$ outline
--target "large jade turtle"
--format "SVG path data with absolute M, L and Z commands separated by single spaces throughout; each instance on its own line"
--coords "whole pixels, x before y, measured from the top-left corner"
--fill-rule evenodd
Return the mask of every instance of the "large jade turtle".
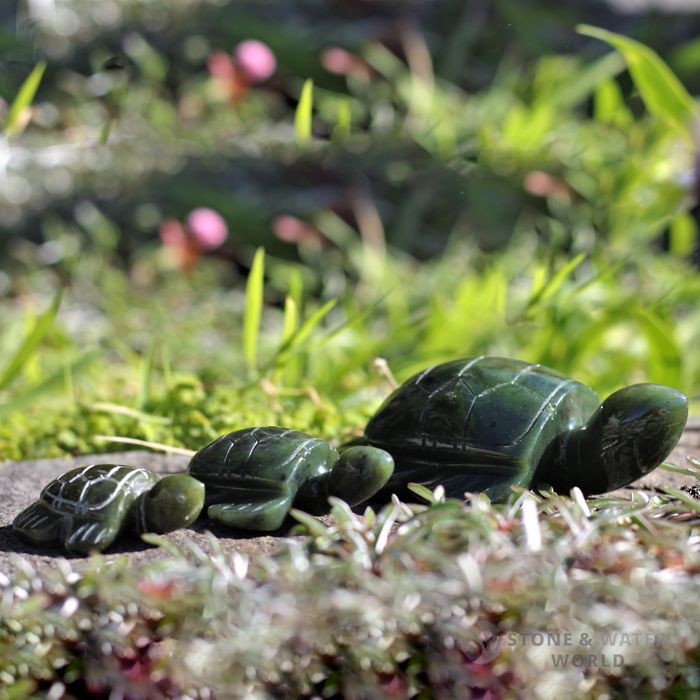
M 182 474 L 171 475 L 161 478 L 149 470 L 110 464 L 97 464 L 70 470 L 45 486 L 38 499 L 15 518 L 13 528 L 18 534 L 36 544 L 47 544 L 57 541 L 69 552 L 83 554 L 106 549 L 127 529 L 138 535 L 147 532 L 164 533 L 189 525 L 198 517 L 204 502 L 204 486 L 192 477 Z
M 512 484 L 530 487 L 549 484 L 558 492 L 567 492 L 576 485 L 587 495 L 612 490 L 626 485 L 657 467 L 676 445 L 687 419 L 687 398 L 670 387 L 640 383 L 614 392 L 603 403 L 592 389 L 547 367 L 506 358 L 481 356 L 439 364 L 413 376 L 391 394 L 366 426 L 365 437 L 351 444 L 365 444 L 387 450 L 395 460 L 395 472 L 378 496 L 386 498 L 391 492 L 408 496 L 407 483 L 416 482 L 432 488 L 442 483 L 448 496 L 462 498 L 465 492 L 486 492 L 494 501 L 506 497 Z
M 352 447 L 340 455 L 329 443 L 302 432 L 273 426 L 241 429 L 222 436 L 203 448 L 193 456 L 188 468 L 189 474 L 205 484 L 207 514 L 212 520 L 229 527 L 268 531 L 279 528 L 293 505 L 312 514 L 323 514 L 329 511 L 328 496 L 335 495 L 352 505 L 365 501 L 386 483 L 393 470 L 393 460 L 386 451 L 370 447 Z

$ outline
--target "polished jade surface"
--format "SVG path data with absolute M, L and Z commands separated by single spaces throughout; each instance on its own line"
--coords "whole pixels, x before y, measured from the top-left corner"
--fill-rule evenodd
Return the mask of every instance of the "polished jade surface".
M 413 376 L 391 394 L 367 424 L 364 439 L 353 441 L 387 450 L 395 460 L 395 472 L 376 497 L 387 499 L 392 492 L 402 497 L 411 496 L 407 486 L 412 481 L 433 489 L 442 483 L 448 496 L 463 498 L 465 493 L 484 492 L 494 501 L 506 498 L 514 485 L 533 488 L 551 486 L 558 492 L 567 492 L 576 485 L 586 494 L 602 493 L 628 484 L 659 466 L 678 441 L 687 418 L 687 399 L 680 391 L 664 386 L 643 383 L 620 389 L 602 402 L 593 389 L 548 367 L 507 358 L 480 356 L 439 364 Z
M 127 531 L 137 535 L 147 532 L 164 533 L 189 525 L 198 517 L 204 502 L 204 486 L 190 476 L 179 474 L 160 478 L 150 470 L 110 464 L 96 464 L 70 470 L 45 486 L 37 500 L 16 516 L 12 528 L 23 538 L 37 545 L 59 544 L 69 553 L 85 554 L 106 549 Z
M 393 470 L 393 458 L 383 450 L 366 446 L 351 448 L 340 455 L 331 444 L 302 432 L 274 426 L 241 429 L 222 436 L 196 453 L 189 464 L 188 473 L 205 484 L 207 516 L 224 526 L 249 530 L 270 531 L 280 527 L 292 506 L 314 514 L 329 512 L 328 496 L 337 496 L 352 505 L 365 501 L 386 483 Z

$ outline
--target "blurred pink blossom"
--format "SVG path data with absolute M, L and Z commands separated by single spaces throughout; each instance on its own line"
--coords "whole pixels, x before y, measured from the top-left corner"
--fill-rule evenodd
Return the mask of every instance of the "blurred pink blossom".
M 188 216 L 186 221 L 188 230 L 196 242 L 202 250 L 211 250 L 216 248 L 223 244 L 228 235 L 228 228 L 226 222 L 220 214 L 212 209 L 204 207 L 200 207 L 191 211 Z
M 237 61 L 248 77 L 253 82 L 263 82 L 272 76 L 276 69 L 276 59 L 274 54 L 270 48 L 264 43 L 257 40 L 252 39 L 244 41 L 237 45 L 234 55 Z
M 186 233 L 181 223 L 177 220 L 173 218 L 167 218 L 162 221 L 159 227 L 159 236 L 162 242 L 167 246 L 175 247 L 183 245 L 186 240 Z
M 330 73 L 341 75 L 350 75 L 360 78 L 369 78 L 369 67 L 362 58 L 340 47 L 332 46 L 323 50 L 320 57 L 321 63 L 324 69 Z
M 329 47 L 322 52 L 321 57 L 321 62 L 326 71 L 336 74 L 346 74 L 350 72 L 357 58 L 347 51 L 339 47 Z
M 314 226 L 297 217 L 284 214 L 276 217 L 272 224 L 273 234 L 280 240 L 290 243 L 296 243 L 309 246 L 317 249 L 323 246 L 325 241 L 321 232 Z
M 235 71 L 235 66 L 230 55 L 223 51 L 216 51 L 208 56 L 207 61 L 207 65 L 211 76 L 217 78 L 228 78 L 234 75 Z

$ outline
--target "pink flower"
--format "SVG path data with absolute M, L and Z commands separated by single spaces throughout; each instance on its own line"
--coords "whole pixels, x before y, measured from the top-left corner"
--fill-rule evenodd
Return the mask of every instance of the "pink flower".
M 274 54 L 270 48 L 264 43 L 257 40 L 250 39 L 242 42 L 235 49 L 235 57 L 238 63 L 252 82 L 263 82 L 272 76 L 276 69 L 276 59 Z
M 190 212 L 187 218 L 187 228 L 194 239 L 202 250 L 211 250 L 220 246 L 226 239 L 228 235 L 228 228 L 226 222 L 220 214 L 212 209 L 204 207 L 200 207 Z
M 357 61 L 356 57 L 347 51 L 339 47 L 329 47 L 322 52 L 321 57 L 321 63 L 326 70 L 331 73 L 343 75 L 350 73 L 354 67 Z
M 368 79 L 370 75 L 369 65 L 360 57 L 340 47 L 332 46 L 323 50 L 320 57 L 321 64 L 326 71 L 333 74 L 351 76 L 363 79 Z
M 295 243 L 307 246 L 314 249 L 320 249 L 326 246 L 327 240 L 323 235 L 321 231 L 312 224 L 294 216 L 284 214 L 278 216 L 273 220 L 272 225 L 273 234 L 280 240 L 289 243 Z
M 173 218 L 167 218 L 162 221 L 159 227 L 159 235 L 161 240 L 166 246 L 175 247 L 182 246 L 186 240 L 186 233 L 181 223 L 177 220 Z
M 229 78 L 235 74 L 235 66 L 230 56 L 225 51 L 216 51 L 208 56 L 207 63 L 210 75 L 216 78 Z

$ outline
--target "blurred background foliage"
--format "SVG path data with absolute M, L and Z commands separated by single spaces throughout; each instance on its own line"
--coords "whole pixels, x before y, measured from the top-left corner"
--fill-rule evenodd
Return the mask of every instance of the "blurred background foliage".
M 677 3 L 488 0 L 276 2 L 244 0 L 178 0 L 167 5 L 147 0 L 35 0 L 2 4 L 0 37 L 0 329 L 0 459 L 113 449 L 101 436 L 116 435 L 195 448 L 220 432 L 255 423 L 281 423 L 334 438 L 357 430 L 397 379 L 436 361 L 479 353 L 504 354 L 544 362 L 588 382 L 603 393 L 635 380 L 669 383 L 700 399 L 700 286 L 696 196 L 698 179 L 693 94 L 700 89 L 700 14 Z M 584 22 L 642 42 L 615 46 L 575 31 Z

